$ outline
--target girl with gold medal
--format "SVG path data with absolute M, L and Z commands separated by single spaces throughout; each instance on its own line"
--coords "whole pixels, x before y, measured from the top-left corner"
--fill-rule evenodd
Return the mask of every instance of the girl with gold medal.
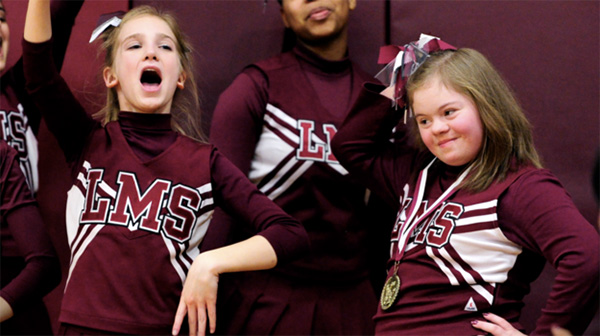
M 346 169 L 385 201 L 398 207 L 398 215 L 392 234 L 388 278 L 382 291 L 380 308 L 374 318 L 377 335 L 473 335 L 485 332 L 495 335 L 550 334 L 554 324 L 576 334 L 582 334 L 598 309 L 599 236 L 595 228 L 578 211 L 570 197 L 553 174 L 542 166 L 532 140 L 531 127 L 512 92 L 498 72 L 480 52 L 465 48 L 457 49 L 433 36 L 422 35 L 419 40 L 400 47 L 387 45 L 380 53 L 380 63 L 389 63 L 377 77 L 386 85 L 367 83 L 332 143 L 333 153 Z M 524 330 L 519 321 L 524 296 L 529 292 L 529 286 L 540 274 L 547 260 L 558 270 L 554 286 L 534 330 Z M 398 123 L 403 117 L 415 136 L 391 142 L 391 133 L 407 131 Z

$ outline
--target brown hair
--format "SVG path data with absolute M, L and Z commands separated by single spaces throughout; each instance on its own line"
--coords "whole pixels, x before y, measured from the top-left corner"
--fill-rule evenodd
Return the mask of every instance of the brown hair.
M 531 126 L 511 89 L 498 72 L 482 54 L 473 49 L 463 48 L 455 51 L 451 50 L 442 51 L 431 54 L 428 60 L 411 75 L 406 86 L 409 106 L 412 106 L 414 92 L 425 85 L 434 75 L 438 75 L 444 85 L 467 97 L 473 101 L 478 110 L 484 129 L 484 137 L 481 150 L 473 161 L 473 167 L 470 174 L 462 184 L 462 188 L 474 191 L 482 191 L 489 187 L 493 182 L 503 180 L 510 171 L 523 166 L 530 165 L 540 168 L 542 164 L 533 143 Z M 417 130 L 417 143 L 424 149 L 426 148 Z
M 174 15 L 151 6 L 143 5 L 132 9 L 125 14 L 119 26 L 106 31 L 103 35 L 103 42 L 100 49 L 105 52 L 104 61 L 104 67 L 113 67 L 118 38 L 121 27 L 129 21 L 140 16 L 147 15 L 154 16 L 164 20 L 171 29 L 175 37 L 181 66 L 187 77 L 185 88 L 181 90 L 176 90 L 173 99 L 173 104 L 171 110 L 171 126 L 173 130 L 202 142 L 206 142 L 206 137 L 201 127 L 201 119 L 200 100 L 197 86 L 194 76 L 193 50 L 186 37 L 178 24 Z M 120 109 L 116 89 L 111 87 L 107 91 L 106 106 L 94 116 L 101 119 L 104 124 L 118 119 Z

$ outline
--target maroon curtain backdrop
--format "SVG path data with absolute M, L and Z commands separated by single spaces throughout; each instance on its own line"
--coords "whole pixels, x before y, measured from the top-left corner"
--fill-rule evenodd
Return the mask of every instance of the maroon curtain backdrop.
M 596 1 L 503 1 L 490 0 L 470 1 L 406 0 L 358 0 L 358 7 L 352 14 L 350 26 L 350 54 L 368 73 L 375 74 L 382 67 L 376 63 L 379 47 L 387 43 L 403 44 L 417 39 L 421 32 L 435 35 L 458 47 L 470 47 L 481 51 L 494 63 L 516 92 L 534 128 L 535 141 L 547 167 L 559 177 L 582 213 L 594 225 L 598 225 L 598 206 L 592 188 L 593 164 L 599 147 L 600 75 L 599 47 L 600 35 L 600 3 Z M 195 47 L 196 77 L 202 96 L 206 130 L 218 96 L 245 65 L 279 53 L 283 39 L 283 26 L 276 1 L 250 0 L 231 1 L 213 0 L 178 1 L 132 0 L 133 5 L 148 3 L 172 10 L 180 19 L 180 23 Z M 98 75 L 101 64 L 96 57 L 96 45 L 87 43 L 99 14 L 127 8 L 127 0 L 87 0 L 77 20 L 63 68 L 63 74 L 90 111 L 96 111 L 103 103 L 104 89 Z M 68 187 L 66 167 L 61 153 L 52 137 L 43 126 L 39 135 L 41 184 L 39 202 L 60 255 L 65 276 L 69 257 L 64 228 L 64 201 Z M 527 298 L 522 321 L 531 330 L 546 298 L 554 271 L 547 267 Z M 11 31 L 10 65 L 20 56 L 20 43 L 27 2 L 22 0 L 4 0 Z M 63 285 L 46 298 L 52 317 L 56 319 Z M 585 335 L 600 335 L 597 317 Z

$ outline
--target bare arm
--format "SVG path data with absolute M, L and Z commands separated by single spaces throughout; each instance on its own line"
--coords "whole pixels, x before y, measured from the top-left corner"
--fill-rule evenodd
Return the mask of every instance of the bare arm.
M 50 40 L 52 36 L 50 0 L 30 0 L 28 6 L 24 31 L 24 39 L 29 42 L 36 43 L 44 42 Z
M 219 275 L 223 273 L 261 270 L 273 268 L 279 263 L 293 260 L 309 250 L 309 242 L 307 233 L 301 224 L 286 213 L 257 189 L 231 162 L 214 150 L 211 169 L 214 187 L 213 196 L 217 205 L 224 207 L 224 210 L 236 214 L 259 234 L 240 242 L 201 253 L 193 262 L 184 285 L 173 328 L 173 334 L 179 333 L 184 317 L 188 317 L 190 335 L 204 335 L 207 324 L 207 311 L 211 334 L 216 330 L 216 298 Z
M 257 235 L 238 243 L 202 253 L 195 259 L 188 273 L 174 322 L 173 335 L 177 335 L 184 318 L 187 314 L 190 328 L 189 335 L 204 335 L 206 327 L 207 311 L 211 334 L 215 332 L 216 324 L 216 299 L 219 275 L 223 273 L 261 270 L 273 268 L 277 263 L 277 256 L 271 244 L 263 237 Z

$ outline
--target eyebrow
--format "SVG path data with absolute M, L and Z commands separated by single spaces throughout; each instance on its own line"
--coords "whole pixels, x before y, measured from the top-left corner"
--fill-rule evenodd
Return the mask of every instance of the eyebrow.
M 446 103 L 445 103 L 440 106 L 435 110 L 437 111 L 444 110 L 446 108 L 451 105 L 456 104 L 459 102 L 457 101 L 451 101 Z M 417 113 L 419 114 L 415 114 L 415 117 L 426 115 L 427 114 L 421 113 Z M 414 108 L 413 111 L 414 113 Z
M 135 38 L 138 38 L 143 35 L 140 33 L 137 33 L 130 35 L 124 38 L 123 41 L 127 41 L 127 40 Z M 175 42 L 175 39 L 169 35 L 165 34 L 159 34 L 160 38 L 167 38 Z

